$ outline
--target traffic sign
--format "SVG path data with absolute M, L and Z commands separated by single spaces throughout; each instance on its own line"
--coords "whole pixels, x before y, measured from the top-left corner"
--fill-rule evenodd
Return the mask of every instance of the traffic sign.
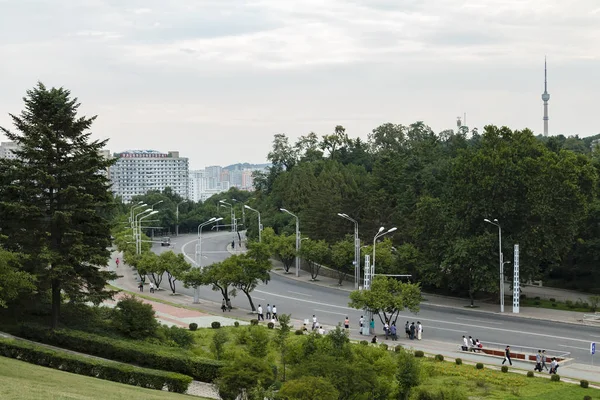
M 592 356 L 593 354 L 594 356 L 596 349 L 596 344 L 595 342 L 591 342 L 590 351 Z

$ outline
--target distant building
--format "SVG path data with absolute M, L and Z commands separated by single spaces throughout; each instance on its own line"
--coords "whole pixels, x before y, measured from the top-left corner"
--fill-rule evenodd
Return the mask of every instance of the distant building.
M 114 154 L 117 161 L 110 168 L 109 174 L 112 185 L 112 190 L 115 195 L 121 197 L 124 202 L 130 202 L 134 196 L 145 195 L 149 190 L 162 191 L 168 187 L 183 198 L 188 198 L 189 185 L 188 184 L 189 172 L 188 159 L 179 157 L 179 151 L 170 151 L 164 154 L 154 150 L 132 150 Z
M 0 158 L 15 159 L 18 157 L 14 154 L 14 150 L 18 150 L 19 147 L 17 143 L 10 141 L 8 142 L 1 142 L 0 145 Z

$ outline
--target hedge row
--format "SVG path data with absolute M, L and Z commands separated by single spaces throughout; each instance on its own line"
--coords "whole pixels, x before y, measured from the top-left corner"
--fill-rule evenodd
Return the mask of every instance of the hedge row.
M 114 362 L 89 358 L 84 356 L 66 353 L 49 349 L 30 343 L 0 338 L 0 355 L 21 360 L 27 362 L 64 371 L 146 388 L 161 390 L 166 386 L 170 392 L 184 393 L 193 379 L 189 376 L 171 372 L 152 370 Z
M 80 331 L 62 329 L 51 331 L 44 327 L 30 324 L 22 324 L 20 331 L 21 336 L 28 339 L 100 357 L 155 369 L 175 372 L 188 375 L 199 381 L 211 383 L 216 379 L 219 369 L 224 363 L 219 361 L 177 354 L 167 351 L 163 347 L 144 343 L 138 343 L 106 337 Z

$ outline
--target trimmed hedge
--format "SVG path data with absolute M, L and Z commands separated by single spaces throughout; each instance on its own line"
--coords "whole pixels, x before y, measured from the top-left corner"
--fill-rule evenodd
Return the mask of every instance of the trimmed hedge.
M 1 338 L 0 343 L 0 355 L 24 361 L 30 363 L 59 370 L 140 387 L 161 390 L 166 386 L 170 392 L 185 393 L 192 380 L 191 376 L 170 372 L 147 369 L 105 360 L 101 360 L 54 350 L 36 344 Z
M 508 366 L 505 366 L 505 365 L 501 367 L 501 372 L 506 373 L 508 372 Z
M 580 386 L 583 388 L 588 388 L 589 386 L 589 382 L 586 380 L 581 380 L 580 382 Z
M 196 331 L 198 328 L 198 324 L 196 323 L 190 323 L 189 326 L 189 330 L 192 331 Z
M 462 365 L 463 363 L 462 359 L 460 358 L 456 358 L 455 360 L 455 364 L 458 365 Z
M 553 375 L 551 375 L 550 380 L 553 382 L 559 382 L 560 380 L 560 376 L 555 374 Z
M 436 354 L 438 355 L 435 355 L 435 360 L 438 361 L 444 361 L 444 356 L 440 354 Z
M 528 371 L 527 373 L 527 377 L 534 377 L 535 375 L 533 371 Z
M 484 368 L 484 364 L 482 363 L 476 363 L 476 369 L 479 369 L 480 370 Z
M 222 326 L 221 325 L 219 321 L 214 321 L 211 323 L 211 327 L 214 329 L 218 329 Z
M 414 350 L 414 357 L 421 358 L 425 356 L 424 352 L 420 350 L 416 350 L 415 352 Z
M 219 368 L 224 364 L 220 361 L 178 354 L 167 350 L 163 347 L 142 342 L 138 343 L 101 336 L 80 331 L 60 329 L 51 331 L 44 327 L 35 325 L 23 324 L 20 328 L 20 335 L 25 338 L 87 354 L 144 367 L 175 372 L 190 376 L 199 381 L 211 383 L 216 379 Z

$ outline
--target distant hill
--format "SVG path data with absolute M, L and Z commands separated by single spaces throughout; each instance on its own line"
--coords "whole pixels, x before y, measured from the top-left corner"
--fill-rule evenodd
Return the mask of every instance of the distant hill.
M 225 170 L 231 170 L 250 169 L 262 169 L 270 166 L 272 164 L 268 163 L 260 164 L 240 163 L 236 163 L 238 164 L 233 164 L 222 168 Z

